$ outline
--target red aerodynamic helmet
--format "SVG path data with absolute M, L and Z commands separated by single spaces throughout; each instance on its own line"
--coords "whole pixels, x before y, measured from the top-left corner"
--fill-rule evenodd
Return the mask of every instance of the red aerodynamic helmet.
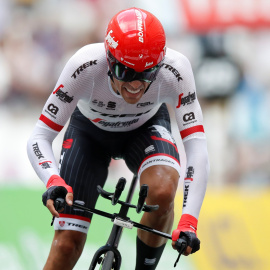
M 166 48 L 166 39 L 165 32 L 161 23 L 154 15 L 147 11 L 136 8 L 130 8 L 117 13 L 111 20 L 108 25 L 105 38 L 105 46 L 107 58 L 111 70 L 115 62 L 120 63 L 126 67 L 133 70 L 136 73 L 141 73 L 145 71 L 149 71 L 154 68 L 155 69 L 165 56 Z M 119 75 L 121 78 L 121 69 Z

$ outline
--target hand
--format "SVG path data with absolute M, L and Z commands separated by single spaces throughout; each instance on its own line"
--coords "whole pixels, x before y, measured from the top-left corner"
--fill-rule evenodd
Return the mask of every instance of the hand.
M 199 250 L 200 248 L 200 241 L 197 237 L 196 233 L 197 227 L 197 222 L 198 222 L 196 218 L 188 214 L 183 214 L 179 222 L 177 229 L 173 231 L 172 238 L 172 246 L 175 250 L 176 248 L 175 243 L 182 235 L 186 237 L 187 239 L 187 247 L 183 254 L 187 256 Z
M 60 212 L 64 210 L 64 208 L 56 210 L 54 204 L 54 203 L 57 198 L 61 198 L 65 199 L 66 203 L 71 206 L 73 202 L 73 192 L 72 187 L 66 184 L 64 180 L 59 176 L 55 175 L 52 175 L 47 184 L 47 191 L 42 195 L 42 199 L 43 203 L 49 210 L 54 217 L 59 217 L 59 213 L 57 212 Z
M 43 203 L 49 210 L 53 216 L 58 217 L 59 217 L 59 213 L 58 212 L 61 212 L 65 209 L 58 209 L 58 211 L 56 211 L 54 204 L 54 201 L 58 198 L 62 198 L 66 200 L 67 204 L 71 206 L 73 201 L 73 193 L 68 193 L 66 188 L 63 186 L 51 186 L 47 191 L 43 193 L 42 198 Z
M 177 229 L 173 231 L 173 238 L 172 247 L 175 249 L 177 249 L 175 244 L 176 244 L 177 239 L 180 237 L 185 236 L 187 240 L 187 247 L 183 254 L 186 256 L 190 255 L 190 254 L 194 253 L 200 249 L 200 241 L 197 237 L 195 233 L 187 231 L 185 232 L 181 231 L 179 234 L 178 229 Z M 174 235 L 176 235 L 174 234 L 179 235 L 179 237 L 175 239 Z

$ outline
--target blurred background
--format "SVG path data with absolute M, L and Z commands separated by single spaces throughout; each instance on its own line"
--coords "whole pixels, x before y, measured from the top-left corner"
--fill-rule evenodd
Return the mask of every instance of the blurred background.
M 144 1 L 96 0 L 0 0 L 0 203 L 1 207 L 0 232 L 0 269 L 17 270 L 42 269 L 48 254 L 54 230 L 50 226 L 50 215 L 41 202 L 41 196 L 45 188 L 34 172 L 28 160 L 26 152 L 26 142 L 41 112 L 44 103 L 54 87 L 62 69 L 69 58 L 81 47 L 90 43 L 103 42 L 106 27 L 111 17 L 120 10 L 134 6 L 148 10 L 157 16 L 164 26 L 167 36 L 167 46 L 180 52 L 187 56 L 191 62 L 196 80 L 197 92 L 203 111 L 211 168 L 208 188 L 199 219 L 198 235 L 202 242 L 201 251 L 187 258 L 181 258 L 178 268 L 193 270 L 236 269 L 265 270 L 270 269 L 269 249 L 270 201 L 270 0 L 150 0 Z M 87 269 L 94 251 L 105 242 L 111 224 L 95 216 L 92 222 L 85 250 L 75 269 Z M 135 260 L 135 231 L 125 231 L 119 248 L 123 255 L 123 270 L 132 269 L 129 263 Z M 176 226 L 181 213 L 183 176 L 185 172 L 185 152 L 173 120 L 173 130 L 181 152 L 182 173 L 176 200 Z M 131 179 L 131 175 L 122 161 L 112 161 L 107 186 L 109 190 L 121 175 Z M 168 243 L 158 269 L 172 269 L 177 256 Z M 59 159 L 63 130 L 54 142 L 55 157 Z M 109 207 L 106 202 L 99 201 L 97 207 Z

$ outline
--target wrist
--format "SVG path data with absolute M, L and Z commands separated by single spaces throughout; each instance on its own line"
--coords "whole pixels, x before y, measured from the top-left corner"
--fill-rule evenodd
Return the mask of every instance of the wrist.
M 66 188 L 69 193 L 73 193 L 72 187 L 71 187 L 68 185 L 66 183 L 60 176 L 56 175 L 52 175 L 49 179 L 46 186 L 47 189 L 53 186 L 62 186 Z
M 192 232 L 196 234 L 197 229 L 197 225 L 198 221 L 196 218 L 191 215 L 187 214 L 183 214 L 181 217 L 180 222 L 179 220 L 178 227 L 176 227 L 182 231 L 188 231 Z
M 181 232 L 191 232 L 195 234 L 197 236 L 196 232 L 197 230 L 197 226 L 198 220 L 194 217 L 191 215 L 187 214 L 183 214 L 178 224 L 177 229 L 174 230 L 172 236 L 172 240 L 174 241 L 178 241 L 176 240 L 180 238 L 179 237 Z

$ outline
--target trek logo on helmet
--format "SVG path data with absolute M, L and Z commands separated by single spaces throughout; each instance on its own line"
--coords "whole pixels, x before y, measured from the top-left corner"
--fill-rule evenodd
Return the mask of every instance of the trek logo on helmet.
M 114 37 L 111 36 L 111 33 L 113 33 L 113 30 L 110 30 L 105 39 L 108 43 L 109 46 L 115 49 L 116 49 L 118 45 L 118 41 L 116 41 L 115 42 Z

